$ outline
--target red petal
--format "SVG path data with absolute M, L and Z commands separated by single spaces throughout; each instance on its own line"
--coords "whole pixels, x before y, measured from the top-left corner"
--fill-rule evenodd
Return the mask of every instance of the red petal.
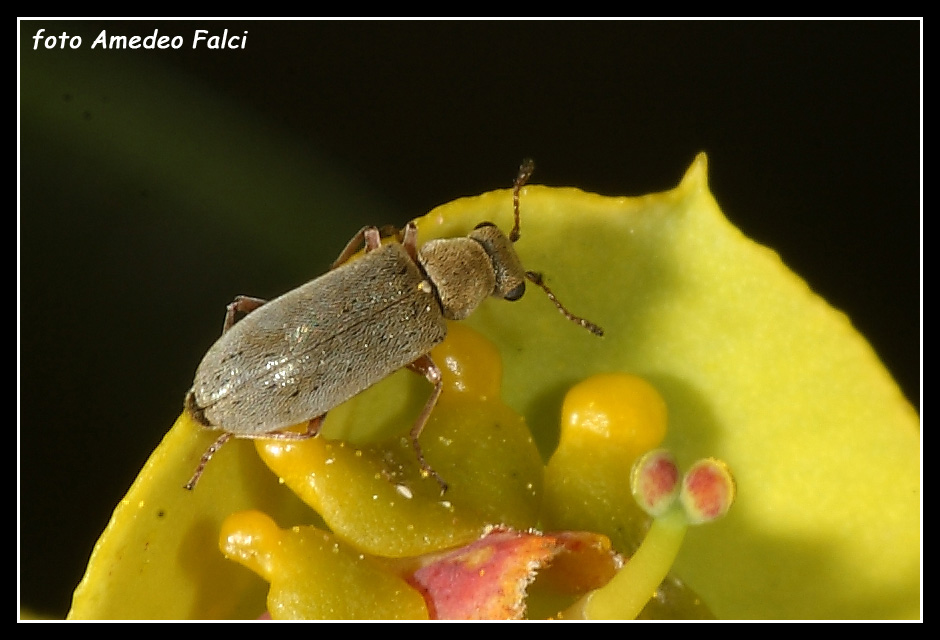
M 432 619 L 471 620 L 522 618 L 525 611 L 526 590 L 538 571 L 552 562 L 561 551 L 571 551 L 560 565 L 554 580 L 571 581 L 569 587 L 576 590 L 587 582 L 595 589 L 597 580 L 605 583 L 613 573 L 619 560 L 609 549 L 609 541 L 603 536 L 578 532 L 565 532 L 553 535 L 498 529 L 463 547 L 424 558 L 421 567 L 407 578 L 424 596 Z

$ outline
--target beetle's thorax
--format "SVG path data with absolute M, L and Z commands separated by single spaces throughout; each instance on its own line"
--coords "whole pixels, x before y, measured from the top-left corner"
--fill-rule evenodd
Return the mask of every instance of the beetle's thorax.
M 468 237 L 432 240 L 421 246 L 418 252 L 418 261 L 434 286 L 445 317 L 452 320 L 460 320 L 467 317 L 486 297 L 495 296 L 516 300 L 524 288 L 525 273 L 511 242 L 498 228 L 492 225 L 485 225 L 473 230 Z

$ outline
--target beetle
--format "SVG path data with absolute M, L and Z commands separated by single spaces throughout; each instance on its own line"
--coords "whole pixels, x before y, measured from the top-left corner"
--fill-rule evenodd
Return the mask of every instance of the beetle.
M 222 336 L 208 351 L 196 371 L 193 386 L 185 396 L 184 407 L 204 428 L 223 432 L 203 455 L 195 472 L 184 488 L 193 489 L 211 456 L 231 438 L 296 440 L 317 436 L 327 412 L 405 366 L 427 378 L 434 388 L 409 433 L 423 477 L 432 476 L 445 492 L 448 485 L 426 461 L 418 439 L 442 391 L 441 372 L 428 353 L 446 337 L 446 321 L 466 318 L 487 297 L 494 296 L 513 301 L 524 295 L 526 279 L 540 287 L 565 317 L 600 337 L 604 333 L 597 325 L 566 310 L 536 272 L 525 271 L 513 245 L 520 237 L 519 194 L 535 168 L 530 159 L 521 164 L 512 191 L 514 226 L 508 236 L 490 222 L 479 223 L 466 237 L 431 240 L 417 247 L 417 226 L 410 221 L 394 242 L 382 243 L 382 233 L 375 227 L 364 227 L 350 241 L 327 273 L 273 300 L 239 296 L 227 307 Z M 306 420 L 305 432 L 283 430 Z M 349 260 L 363 244 L 366 253 L 356 260 Z

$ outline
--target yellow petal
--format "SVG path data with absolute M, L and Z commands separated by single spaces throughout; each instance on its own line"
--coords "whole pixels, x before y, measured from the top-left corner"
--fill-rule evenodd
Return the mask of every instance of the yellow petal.
M 257 511 L 235 512 L 223 522 L 218 544 L 226 557 L 236 561 L 262 576 L 272 584 L 267 597 L 267 610 L 273 619 L 315 620 L 332 619 L 426 619 L 428 614 L 424 599 L 421 594 L 402 579 L 367 557 L 337 540 L 329 533 L 308 525 L 281 530 L 269 516 Z
M 748 240 L 724 218 L 707 186 L 705 154 L 701 154 L 675 190 L 639 198 L 608 198 L 571 189 L 525 188 L 522 195 L 522 237 L 516 246 L 527 269 L 543 271 L 549 284 L 569 308 L 606 329 L 600 340 L 558 317 L 545 297 L 532 290 L 517 304 L 489 301 L 466 321 L 492 339 L 505 355 L 504 398 L 525 415 L 545 456 L 557 442 L 560 403 L 565 389 L 596 372 L 624 371 L 644 376 L 663 394 L 670 413 L 666 443 L 684 467 L 702 456 L 717 456 L 731 465 L 738 484 L 738 500 L 727 519 L 689 535 L 674 570 L 722 618 L 890 618 L 919 616 L 919 554 L 919 419 L 867 343 L 846 317 L 817 296 L 768 249 Z M 509 229 L 511 212 L 509 192 L 500 191 L 443 205 L 420 221 L 423 235 L 460 235 L 482 218 Z
M 601 325 L 607 333 L 600 339 L 564 319 L 535 287 L 520 302 L 488 301 L 466 322 L 494 340 L 505 361 L 504 400 L 527 419 L 544 460 L 557 445 L 561 402 L 567 389 L 590 375 L 609 371 L 640 374 L 660 391 L 669 409 L 669 432 L 664 445 L 675 452 L 681 467 L 705 455 L 723 458 L 735 472 L 739 499 L 726 520 L 688 534 L 674 570 L 720 618 L 809 618 L 916 617 L 919 613 L 919 437 L 919 420 L 864 339 L 769 250 L 746 239 L 722 215 L 707 188 L 705 157 L 700 155 L 676 190 L 640 198 L 607 198 L 575 190 L 528 186 L 522 193 L 522 236 L 516 246 L 527 269 L 544 272 L 547 283 L 571 311 Z M 174 427 L 128 494 L 99 543 L 73 604 L 72 617 L 202 617 L 249 614 L 241 599 L 255 598 L 216 554 L 214 540 L 224 515 L 246 508 L 261 508 L 281 522 L 304 522 L 294 507 L 282 506 L 273 474 L 259 470 L 250 444 L 232 442 L 213 460 L 193 495 L 178 489 L 211 439 L 183 420 Z M 511 192 L 503 190 L 444 204 L 419 221 L 420 238 L 463 235 L 483 219 L 511 228 Z M 381 436 L 406 434 L 427 390 L 427 384 L 406 372 L 376 389 L 391 404 L 366 404 L 366 396 L 336 411 L 389 416 Z M 342 436 L 357 443 L 379 436 L 352 432 Z
M 75 592 L 69 619 L 131 619 L 254 618 L 260 613 L 258 606 L 268 589 L 265 582 L 222 557 L 217 550 L 218 529 L 229 514 L 259 504 L 286 521 L 309 521 L 310 511 L 266 470 L 249 442 L 233 442 L 219 450 L 194 491 L 183 488 L 202 454 L 216 437 L 183 414 L 156 449 L 114 514 L 94 549 L 84 577 Z

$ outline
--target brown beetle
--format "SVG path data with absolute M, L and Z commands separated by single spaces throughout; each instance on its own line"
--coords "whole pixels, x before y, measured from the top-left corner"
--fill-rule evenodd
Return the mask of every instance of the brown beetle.
M 514 227 L 508 237 L 492 223 L 482 222 L 467 237 L 431 240 L 417 248 L 417 226 L 408 222 L 399 242 L 382 244 L 378 228 L 364 227 L 348 244 L 329 272 L 271 301 L 240 296 L 228 306 L 222 335 L 207 353 L 196 371 L 193 387 L 185 396 L 185 407 L 202 426 L 224 432 L 206 452 L 186 488 L 192 490 L 212 455 L 230 438 L 303 439 L 317 435 L 327 412 L 405 366 L 425 376 L 434 389 L 409 433 L 423 474 L 435 477 L 444 492 L 447 483 L 426 463 L 418 439 L 442 391 L 441 373 L 428 354 L 447 334 L 445 319 L 459 320 L 468 316 L 489 295 L 515 301 L 523 295 L 527 279 L 543 289 L 563 315 L 598 336 L 604 334 L 598 326 L 567 311 L 544 284 L 539 274 L 525 271 L 512 244 L 519 238 L 519 192 L 535 168 L 531 160 L 522 163 L 513 188 Z M 306 420 L 310 422 L 304 433 L 281 430 Z M 348 261 L 364 241 L 365 254 L 357 260 Z M 236 313 L 248 313 L 236 324 Z

